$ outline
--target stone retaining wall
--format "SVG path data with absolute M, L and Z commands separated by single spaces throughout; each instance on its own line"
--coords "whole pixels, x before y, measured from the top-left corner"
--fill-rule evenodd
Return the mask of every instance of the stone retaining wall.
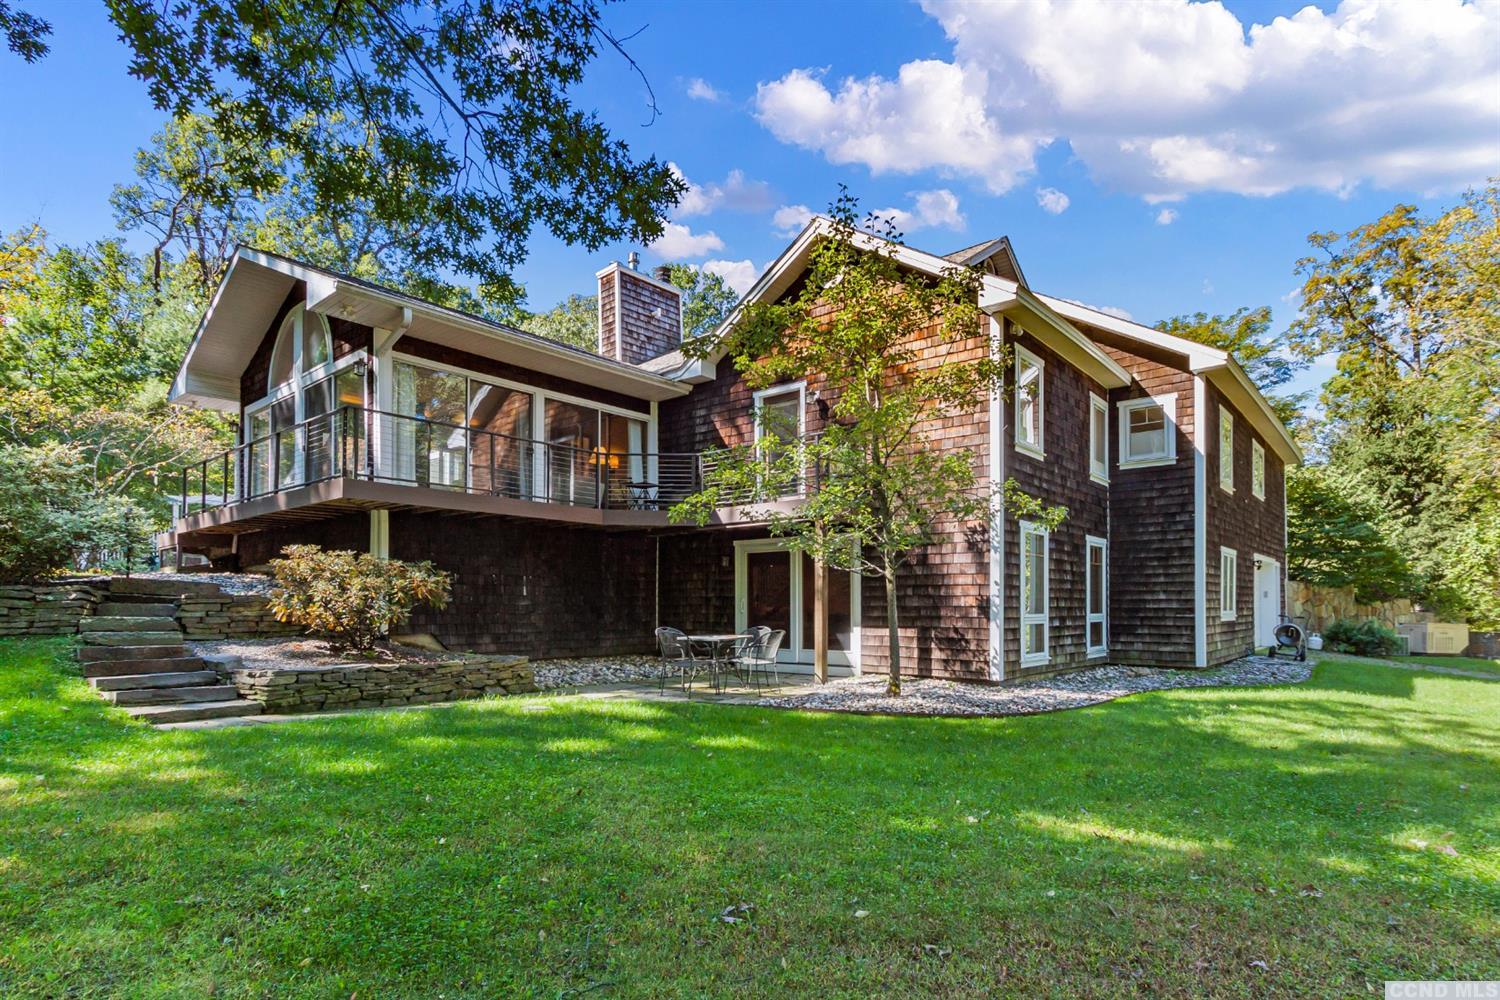
M 487 695 L 518 694 L 536 691 L 531 668 L 524 657 L 490 656 L 432 663 L 366 664 L 287 668 L 229 668 L 227 674 L 241 697 L 263 703 L 269 713 L 297 713 L 360 708 L 386 707 L 478 698 Z
M 296 636 L 304 633 L 302 627 L 278 621 L 268 607 L 266 597 L 253 595 L 228 595 L 221 592 L 216 595 L 189 595 L 180 600 L 177 618 L 186 639 L 202 641 L 233 638 L 266 638 Z
M 1295 580 L 1288 580 L 1286 596 L 1287 613 L 1291 616 L 1306 618 L 1309 632 L 1322 632 L 1335 621 L 1345 619 L 1354 621 L 1377 620 L 1391 628 L 1401 624 L 1435 620 L 1432 614 L 1415 610 L 1410 600 L 1399 599 L 1376 604 L 1359 604 L 1352 587 L 1336 588 L 1312 586 Z
M 52 584 L 0 586 L 0 636 L 31 635 L 68 635 L 78 632 L 80 619 L 91 615 L 103 596 L 101 589 L 91 584 L 65 582 Z

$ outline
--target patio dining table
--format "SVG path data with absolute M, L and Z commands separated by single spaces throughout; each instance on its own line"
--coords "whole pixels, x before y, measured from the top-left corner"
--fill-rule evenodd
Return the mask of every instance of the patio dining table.
M 732 662 L 737 644 L 749 640 L 753 637 L 748 633 L 718 633 L 714 634 L 691 634 L 687 636 L 689 642 L 699 647 L 708 649 L 712 665 L 713 683 L 718 686 L 718 675 L 724 664 Z

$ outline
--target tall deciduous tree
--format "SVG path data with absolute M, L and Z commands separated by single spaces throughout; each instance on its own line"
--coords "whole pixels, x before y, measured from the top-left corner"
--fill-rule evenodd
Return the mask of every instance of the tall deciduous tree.
M 821 377 L 828 414 L 824 429 L 816 437 L 767 448 L 737 447 L 719 456 L 703 490 L 672 510 L 674 519 L 704 522 L 717 508 L 737 506 L 822 564 L 879 578 L 885 587 L 890 694 L 901 692 L 899 573 L 913 553 L 959 525 L 991 517 L 997 504 L 1055 526 L 1067 514 L 1064 508 L 1045 508 L 1007 480 L 1003 489 L 978 478 L 970 454 L 931 448 L 922 428 L 931 418 L 968 411 L 1003 387 L 1004 359 L 988 351 L 967 359 L 956 355 L 985 332 L 978 304 L 979 272 L 954 265 L 938 278 L 910 274 L 895 260 L 900 236 L 887 221 L 858 215 L 857 201 L 844 192 L 832 206 L 830 234 L 813 248 L 800 290 L 780 302 L 753 303 L 719 344 L 704 338 L 686 345 L 691 354 L 726 350 L 751 387 L 766 387 L 790 378 Z M 768 502 L 790 494 L 799 495 L 795 510 L 781 510 Z
M 480 281 L 497 301 L 519 301 L 521 289 L 510 279 L 537 227 L 590 249 L 621 240 L 644 243 L 661 233 L 661 219 L 685 188 L 664 161 L 635 155 L 595 114 L 575 106 L 571 93 L 602 49 L 617 54 L 635 70 L 621 39 L 610 31 L 595 0 L 392 0 L 378 3 L 317 0 L 293 4 L 246 4 L 233 0 L 162 4 L 154 0 L 109 0 L 110 15 L 133 54 L 129 72 L 145 82 L 154 105 L 175 117 L 202 113 L 226 150 L 278 150 L 296 167 L 303 193 L 316 213 L 334 216 L 346 203 L 361 203 L 368 217 L 402 238 L 419 269 L 456 271 Z M 234 154 L 223 162 L 238 190 L 255 190 L 266 163 Z M 24 23 L 12 26 L 12 40 L 38 37 Z
M 740 297 L 727 285 L 722 276 L 692 265 L 674 264 L 669 267 L 669 282 L 683 291 L 682 304 L 682 322 L 684 338 L 694 338 L 712 333 L 728 316 Z
M 537 314 L 530 314 L 521 319 L 520 326 L 528 332 L 585 350 L 596 351 L 598 347 L 598 300 L 596 295 L 586 295 L 572 294 L 548 311 Z
M 1310 362 L 1284 350 L 1284 338 L 1270 335 L 1271 309 L 1267 305 L 1254 308 L 1242 307 L 1227 315 L 1212 315 L 1202 312 L 1175 316 L 1159 322 L 1156 328 L 1164 332 L 1231 353 L 1242 366 L 1249 377 L 1266 396 L 1283 422 L 1290 424 L 1298 419 L 1306 395 L 1276 392 L 1292 380 Z

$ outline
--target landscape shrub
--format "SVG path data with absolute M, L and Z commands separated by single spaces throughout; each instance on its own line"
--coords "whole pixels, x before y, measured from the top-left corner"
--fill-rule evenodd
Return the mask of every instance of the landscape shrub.
M 1335 652 L 1342 652 L 1370 656 L 1390 656 L 1399 649 L 1397 633 L 1380 622 L 1373 620 L 1358 622 L 1346 619 L 1341 619 L 1329 625 L 1323 634 L 1325 648 Z
M 0 445 L 0 583 L 31 582 L 70 565 L 85 524 L 73 474 L 77 456 L 69 449 L 58 446 L 32 447 Z
M 315 545 L 295 545 L 284 548 L 282 556 L 269 564 L 277 585 L 269 597 L 269 607 L 280 621 L 293 623 L 327 637 L 338 650 L 369 651 L 386 631 L 406 621 L 417 604 L 425 604 L 435 608 L 445 607 L 450 595 L 451 575 L 426 561 L 411 563 L 347 551 L 326 551 Z

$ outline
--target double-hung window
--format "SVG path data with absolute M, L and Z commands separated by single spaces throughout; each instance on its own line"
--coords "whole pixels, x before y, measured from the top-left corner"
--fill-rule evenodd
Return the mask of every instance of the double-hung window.
M 1234 621 L 1237 615 L 1237 551 L 1227 547 L 1221 547 L 1220 584 L 1220 617 L 1222 621 Z
M 1090 433 L 1089 446 L 1090 476 L 1093 481 L 1108 485 L 1108 410 L 1106 400 L 1091 392 L 1090 397 Z
M 1050 662 L 1048 608 L 1049 534 L 1045 527 L 1026 521 L 1020 521 L 1021 550 L 1020 555 L 1020 662 L 1023 667 L 1043 665 Z
M 1231 495 L 1234 491 L 1233 473 L 1234 421 L 1233 415 L 1226 406 L 1220 405 L 1219 410 L 1219 486 Z
M 1176 394 L 1121 401 L 1118 405 L 1119 431 L 1119 467 L 1123 469 L 1173 464 L 1176 460 Z
M 1024 347 L 1016 346 L 1014 387 L 1015 423 L 1015 444 L 1018 451 L 1040 458 L 1044 456 L 1044 362 Z
M 1086 536 L 1086 652 L 1089 657 L 1105 656 L 1108 651 L 1107 620 L 1107 543 L 1105 539 L 1094 536 Z
M 1259 441 L 1252 440 L 1252 493 L 1254 497 L 1261 500 L 1265 500 L 1265 451 Z

